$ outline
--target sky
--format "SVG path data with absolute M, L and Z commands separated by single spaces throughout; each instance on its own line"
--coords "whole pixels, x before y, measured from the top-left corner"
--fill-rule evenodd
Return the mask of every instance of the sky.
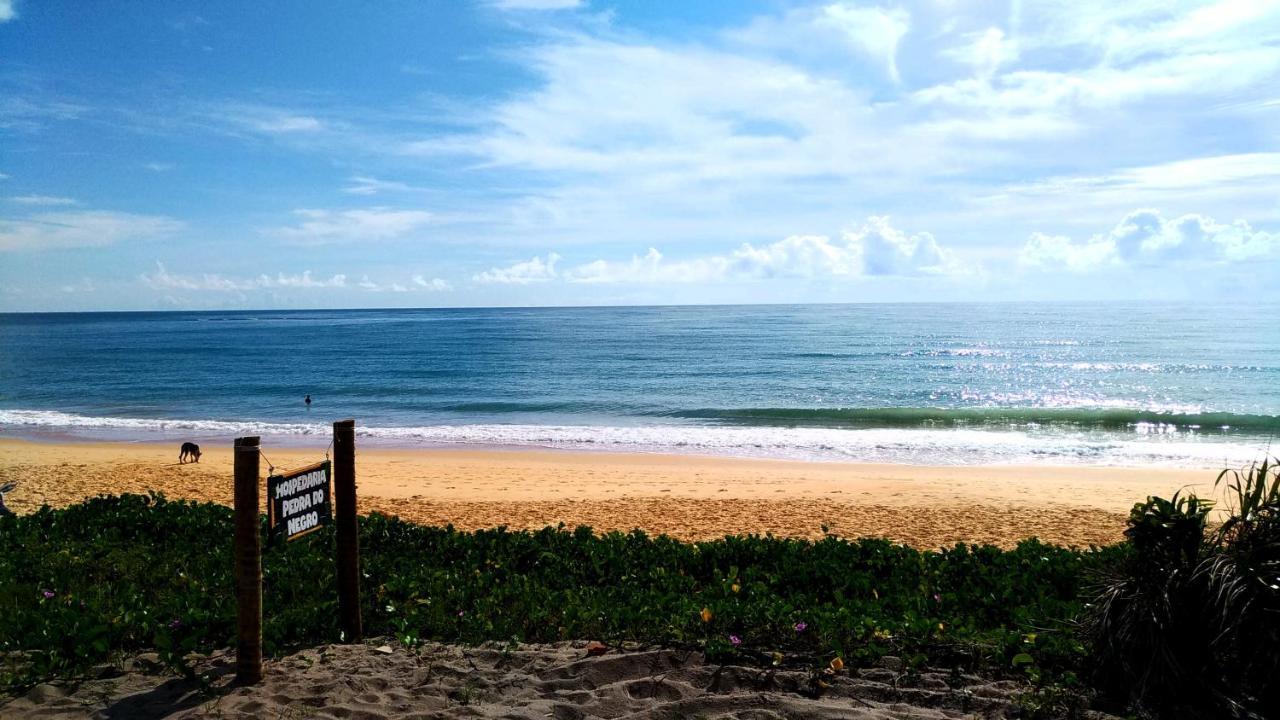
M 1280 300 L 1280 0 L 1162 1 L 865 2 L 522 0 L 237 3 L 164 1 L 117 3 L 0 0 L 0 311 L 925 301 Z

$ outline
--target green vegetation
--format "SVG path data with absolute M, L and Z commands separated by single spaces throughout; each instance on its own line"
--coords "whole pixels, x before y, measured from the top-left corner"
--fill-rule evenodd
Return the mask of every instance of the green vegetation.
M 489 640 L 549 641 L 580 638 L 700 647 L 713 657 L 751 661 L 782 653 L 785 662 L 824 666 L 837 656 L 854 665 L 892 653 L 908 661 L 1051 675 L 1074 666 L 1082 650 L 1064 623 L 1078 613 L 1081 577 L 1115 551 L 1073 551 L 1028 540 L 1013 550 L 962 545 L 939 552 L 923 552 L 884 541 L 829 538 L 816 542 L 760 537 L 735 537 L 695 544 L 635 533 L 596 536 L 588 528 L 463 533 L 374 515 L 361 519 L 363 621 L 368 635 L 393 635 L 409 645 L 425 640 L 473 643 Z M 225 507 L 136 496 L 98 498 L 73 507 L 0 520 L 0 645 L 9 665 L 2 681 L 12 689 L 51 675 L 73 674 L 116 653 L 154 649 L 178 669 L 185 652 L 229 646 L 234 637 L 230 511 Z M 266 552 L 264 562 L 265 646 L 274 655 L 302 645 L 338 641 L 332 533 L 326 530 Z
M 912 668 L 924 664 L 1024 677 L 1031 685 L 1023 706 L 1028 717 L 1056 717 L 1078 710 L 1085 683 L 1142 717 L 1256 718 L 1280 704 L 1280 467 L 1265 464 L 1218 478 L 1229 496 L 1227 520 L 1211 525 L 1212 502 L 1192 496 L 1150 498 L 1134 507 L 1124 544 L 1078 551 L 1027 540 L 1013 550 L 963 545 L 928 553 L 880 540 L 849 541 L 830 536 L 818 542 L 746 536 L 693 544 L 641 533 L 594 535 L 589 528 L 467 532 L 414 525 L 376 514 L 362 519 L 364 625 L 369 636 L 390 635 L 411 646 L 427 640 L 464 643 L 585 639 L 661 644 L 701 650 L 714 660 L 807 666 L 814 669 L 865 664 L 892 653 Z M 230 510 L 220 506 L 133 495 L 98 498 L 73 507 L 0 520 L 0 691 L 14 691 L 48 677 L 71 676 L 122 653 L 153 649 L 173 668 L 186 672 L 185 654 L 232 645 L 234 637 Z M 301 646 L 338 641 L 333 536 L 327 528 L 289 545 L 267 549 L 264 562 L 265 644 L 270 655 Z
M 1139 711 L 1153 715 L 1186 718 L 1268 718 L 1264 710 L 1280 707 L 1280 467 L 1266 461 L 1243 472 L 1225 471 L 1217 481 L 1228 493 L 1228 518 L 1214 530 L 1206 522 L 1214 503 L 1197 497 L 1151 498 L 1133 508 L 1127 533 L 1132 551 L 1110 571 L 1085 619 L 1084 630 L 1090 641 L 1098 684 Z

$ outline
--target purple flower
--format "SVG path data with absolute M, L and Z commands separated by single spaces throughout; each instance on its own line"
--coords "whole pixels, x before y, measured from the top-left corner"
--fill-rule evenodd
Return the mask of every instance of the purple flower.
M 55 592 L 47 590 L 43 590 L 42 594 L 45 600 L 55 598 Z
M 794 630 L 797 634 L 801 633 L 805 631 L 807 627 L 807 623 L 801 621 L 794 624 Z
M 732 645 L 736 647 L 741 645 L 741 638 L 735 635 L 729 635 L 729 640 Z
M 182 625 L 182 621 L 179 619 L 174 619 L 168 626 L 171 630 L 175 630 L 179 629 Z
M 933 597 L 936 603 L 940 604 L 942 603 L 942 599 L 940 595 L 940 594 L 935 593 Z
M 457 617 L 461 618 L 465 616 L 465 611 L 461 610 L 459 610 L 457 614 Z

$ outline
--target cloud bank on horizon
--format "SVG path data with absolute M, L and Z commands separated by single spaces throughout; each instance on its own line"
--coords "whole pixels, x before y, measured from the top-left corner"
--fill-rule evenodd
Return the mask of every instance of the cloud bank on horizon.
M 164 2 L 115 6 L 0 0 L 0 310 L 956 300 L 1280 299 L 1280 286 L 1242 293 L 1242 278 L 1280 269 L 1280 7 L 1276 0 L 1186 2 L 998 2 L 977 7 L 947 2 L 690 3 L 687 7 L 616 0 L 505 0 L 309 10 Z

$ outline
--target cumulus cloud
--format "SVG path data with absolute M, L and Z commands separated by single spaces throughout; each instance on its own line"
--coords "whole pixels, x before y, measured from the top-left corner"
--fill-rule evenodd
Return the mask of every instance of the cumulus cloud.
M 850 245 L 859 248 L 861 252 L 864 275 L 895 275 L 942 274 L 958 270 L 958 263 L 951 253 L 940 248 L 933 236 L 926 232 L 909 235 L 890 226 L 887 217 L 871 217 L 858 233 L 845 236 Z
M 1118 266 L 1157 266 L 1193 261 L 1201 263 L 1232 263 L 1280 255 L 1280 234 L 1256 230 L 1242 219 L 1225 225 L 1200 214 L 1187 214 L 1167 220 L 1157 210 L 1141 209 L 1129 214 L 1110 230 L 1082 242 L 1074 242 L 1067 237 L 1034 234 L 1022 249 L 1018 259 L 1024 267 L 1047 270 L 1064 269 L 1079 272 Z
M 412 276 L 412 283 L 418 287 L 429 291 L 440 292 L 452 290 L 452 285 L 444 279 L 438 278 L 426 279 L 422 274 Z
M 273 280 L 264 275 L 259 277 L 259 281 L 266 287 L 320 288 L 329 287 L 346 287 L 346 274 L 335 274 L 326 280 L 313 279 L 310 270 L 306 270 L 300 275 L 287 275 L 280 272 Z
M 170 273 L 161 261 L 156 261 L 156 272 L 140 275 L 141 282 L 154 289 L 169 290 L 218 291 L 224 292 L 257 290 L 275 288 L 339 288 L 346 287 L 346 275 L 336 274 L 327 279 L 312 278 L 311 271 L 307 270 L 300 274 L 292 274 L 278 273 L 274 276 L 263 274 L 249 278 L 231 278 L 218 274 L 187 275 Z
M 13 0 L 0 0 L 0 23 L 6 22 L 15 19 L 17 16 L 13 6 Z
M 557 277 L 556 265 L 561 258 L 558 254 L 552 252 L 544 260 L 539 256 L 535 256 L 527 261 L 519 262 L 503 268 L 494 267 L 487 271 L 477 274 L 472 277 L 474 282 L 485 284 L 515 284 L 522 285 L 547 281 Z
M 144 273 L 140 277 L 141 281 L 153 289 L 164 290 L 201 290 L 224 291 L 239 291 L 256 288 L 256 284 L 252 280 L 242 282 L 227 278 L 217 274 L 203 274 L 198 276 L 174 274 L 168 272 L 163 263 L 156 261 L 157 268 L 156 272 L 148 274 Z
M 574 267 L 562 274 L 567 281 L 580 283 L 689 283 L 745 279 L 786 278 L 854 278 L 868 276 L 911 276 L 959 273 L 965 270 L 951 252 L 941 248 L 929 232 L 910 235 L 892 227 L 886 217 L 872 217 L 858 230 L 844 232 L 838 239 L 816 235 L 796 235 L 762 246 L 745 243 L 730 253 L 669 262 L 655 247 L 627 262 L 595 261 Z
M 37 250 L 84 247 L 102 247 L 125 241 L 139 240 L 171 235 L 183 229 L 184 224 L 171 218 L 119 212 L 86 210 L 40 213 L 19 219 L 0 219 L 0 250 Z
M 293 212 L 301 221 L 295 225 L 268 229 L 264 232 L 295 244 L 308 245 L 394 239 L 402 237 L 432 221 L 432 213 L 415 210 L 395 210 L 383 207 L 368 208 L 338 211 L 318 209 L 300 209 Z

